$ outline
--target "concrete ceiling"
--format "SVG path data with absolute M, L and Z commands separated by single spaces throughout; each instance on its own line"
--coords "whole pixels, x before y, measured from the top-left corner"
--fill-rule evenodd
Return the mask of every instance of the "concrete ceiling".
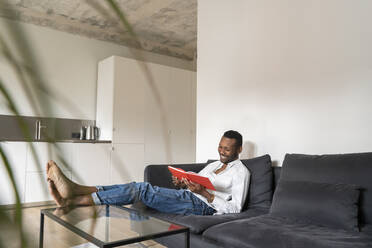
M 135 31 L 141 43 L 143 50 L 179 58 L 186 60 L 193 60 L 196 54 L 197 24 L 197 0 L 118 0 L 116 1 L 125 14 Z M 94 5 L 99 5 L 113 13 L 106 1 L 100 0 L 9 0 L 9 4 L 0 6 L 0 16 L 15 19 L 24 22 L 52 28 L 62 31 L 100 40 L 112 42 L 130 47 L 139 48 L 138 44 L 134 42 L 129 34 L 120 24 L 116 19 L 103 17 Z

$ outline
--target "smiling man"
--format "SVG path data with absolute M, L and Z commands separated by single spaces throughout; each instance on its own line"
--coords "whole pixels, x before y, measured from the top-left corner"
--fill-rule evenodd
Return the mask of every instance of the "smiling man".
M 195 195 L 209 206 L 216 210 L 216 214 L 233 213 L 237 213 L 241 211 L 246 197 L 250 178 L 250 173 L 246 167 L 242 163 L 239 159 L 239 155 L 242 150 L 242 137 L 240 133 L 236 131 L 230 130 L 225 132 L 220 141 L 218 149 L 220 160 L 212 163 L 208 165 L 202 170 L 198 174 L 202 176 L 208 177 L 217 191 L 212 191 L 186 181 L 182 185 L 182 182 L 177 182 L 177 178 L 173 178 L 173 183 L 182 186 L 187 186 Z
M 231 130 L 224 133 L 220 141 L 218 149 L 220 160 L 209 164 L 202 170 L 198 174 L 209 178 L 217 191 L 212 191 L 207 189 L 201 185 L 185 180 L 180 181 L 173 177 L 172 180 L 175 185 L 185 188 L 180 190 L 157 187 L 145 182 L 138 183 L 134 182 L 125 184 L 106 186 L 86 186 L 77 184 L 66 177 L 54 161 L 49 161 L 47 165 L 47 176 L 49 184 L 49 189 L 57 205 L 62 207 L 72 205 L 99 205 L 103 204 L 112 205 L 121 205 L 132 204 L 137 201 L 140 201 L 150 208 L 153 208 L 161 212 L 183 214 L 208 215 L 230 213 L 237 213 L 241 211 L 246 197 L 249 183 L 250 173 L 238 158 L 242 150 L 242 137 L 240 133 Z

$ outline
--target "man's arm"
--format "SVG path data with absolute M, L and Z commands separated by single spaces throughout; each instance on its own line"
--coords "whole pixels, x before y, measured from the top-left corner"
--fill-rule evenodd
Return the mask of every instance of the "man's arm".
M 201 185 L 190 181 L 185 179 L 184 181 L 183 179 L 184 184 L 186 185 L 188 189 L 194 193 L 195 193 L 199 194 L 203 196 L 207 199 L 209 203 L 213 202 L 214 198 L 214 194 L 211 193 L 207 191 L 205 187 Z
M 194 193 L 196 193 L 205 197 L 209 203 L 213 202 L 215 195 L 207 191 L 205 187 L 199 184 L 192 182 L 188 180 L 183 180 L 187 188 Z M 198 173 L 200 176 L 204 176 L 207 177 L 207 174 L 214 170 L 214 169 L 216 166 L 217 161 L 216 161 L 207 165 Z

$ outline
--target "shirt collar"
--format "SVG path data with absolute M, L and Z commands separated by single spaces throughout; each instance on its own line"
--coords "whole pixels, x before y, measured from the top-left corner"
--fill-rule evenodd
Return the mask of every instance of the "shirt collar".
M 235 165 L 239 163 L 240 161 L 239 157 L 238 159 L 235 160 L 228 163 L 226 168 L 230 168 Z M 220 160 L 220 166 L 224 165 L 223 164 Z

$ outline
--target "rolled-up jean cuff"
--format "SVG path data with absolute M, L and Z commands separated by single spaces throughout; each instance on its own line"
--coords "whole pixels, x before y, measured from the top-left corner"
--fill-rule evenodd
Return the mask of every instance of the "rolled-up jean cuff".
M 104 191 L 104 187 L 102 186 L 95 186 L 98 192 L 99 191 Z
M 102 205 L 101 201 L 98 195 L 97 196 L 97 192 L 95 192 L 91 194 L 93 201 L 95 205 Z M 97 190 L 98 191 L 102 191 L 104 190 L 102 186 L 96 186 Z

